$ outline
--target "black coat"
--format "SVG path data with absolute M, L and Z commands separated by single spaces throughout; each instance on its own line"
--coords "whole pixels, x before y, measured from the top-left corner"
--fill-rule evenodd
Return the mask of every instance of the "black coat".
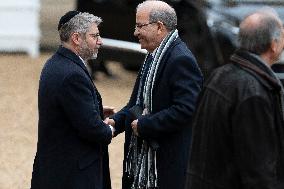
M 283 118 L 280 99 L 280 86 L 277 81 L 269 74 L 269 70 L 266 65 L 250 54 L 246 52 L 239 51 L 232 56 L 232 62 L 216 70 L 205 85 L 201 95 L 193 122 L 193 137 L 190 162 L 188 170 L 187 183 L 185 189 L 277 189 L 284 188 L 284 131 Z
M 37 151 L 34 164 L 31 187 L 33 189 L 110 189 L 110 183 L 107 146 L 111 141 L 112 135 L 111 129 L 103 123 L 103 119 L 101 98 L 89 75 L 85 66 L 78 56 L 64 47 L 60 47 L 56 53 L 46 63 L 42 71 L 39 84 L 38 99 L 39 118 L 38 127 L 38 138 Z
M 191 120 L 192 114 L 195 108 L 195 103 L 202 84 L 202 76 L 194 57 L 190 51 L 182 41 L 178 38 L 175 42 L 173 42 L 165 54 L 159 66 L 153 91 L 153 99 L 152 114 L 139 118 L 138 123 L 138 132 L 141 137 L 147 139 L 151 138 L 156 140 L 159 144 L 159 148 L 157 152 L 157 161 L 158 183 L 159 189 L 170 189 L 168 188 L 182 189 L 184 184 L 187 159 L 189 154 L 189 149 L 191 138 Z M 129 114 L 128 109 L 135 105 L 141 73 L 140 72 L 136 81 L 129 103 L 120 112 L 116 114 L 114 118 L 116 122 L 116 129 L 121 132 L 125 131 L 124 160 L 124 170 L 125 172 L 125 158 L 128 151 L 130 138 L 132 131 L 130 123 L 133 122 Z M 124 172 L 123 178 L 123 189 L 129 189 L 130 187 L 127 176 Z

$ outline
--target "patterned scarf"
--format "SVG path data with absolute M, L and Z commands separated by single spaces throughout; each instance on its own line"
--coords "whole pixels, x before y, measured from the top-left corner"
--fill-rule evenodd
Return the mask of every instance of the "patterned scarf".
M 156 157 L 157 143 L 151 140 L 143 140 L 132 133 L 129 149 L 126 160 L 126 172 L 128 177 L 132 184 L 130 189 L 154 189 L 158 187 L 157 184 L 158 177 L 157 176 Z M 143 104 L 143 114 L 152 114 L 152 98 L 153 90 L 156 78 L 157 71 L 159 67 L 161 61 L 164 55 L 167 51 L 169 47 L 178 37 L 178 30 L 174 30 L 168 34 L 168 35 L 161 43 L 155 53 L 151 64 L 145 62 L 151 55 L 148 53 L 142 66 L 142 69 L 140 77 L 140 82 L 136 101 L 136 105 L 140 105 Z M 144 85 L 143 85 L 142 81 L 142 77 L 147 73 Z M 145 66 L 149 66 L 148 70 Z M 143 98 L 142 101 L 141 94 Z

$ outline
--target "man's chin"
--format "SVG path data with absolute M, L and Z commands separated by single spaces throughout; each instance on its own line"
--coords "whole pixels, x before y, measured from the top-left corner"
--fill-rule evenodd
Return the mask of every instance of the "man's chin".
M 97 59 L 97 53 L 95 53 L 93 54 L 86 59 L 88 60 Z
M 151 49 L 148 47 L 151 47 L 143 44 L 140 44 L 140 48 L 143 49 L 147 50 L 148 51 Z

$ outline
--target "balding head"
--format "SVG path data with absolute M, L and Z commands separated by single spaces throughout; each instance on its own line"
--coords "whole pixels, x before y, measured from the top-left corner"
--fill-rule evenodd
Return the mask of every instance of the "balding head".
M 177 22 L 177 18 L 175 10 L 169 5 L 166 3 L 162 1 L 150 0 L 143 2 L 137 6 L 136 12 L 142 11 L 146 11 L 149 12 L 149 22 L 157 22 L 159 21 L 163 23 L 169 31 L 170 31 L 176 28 Z
M 263 19 L 264 19 L 266 15 L 262 14 L 258 12 L 248 16 L 242 23 L 241 21 L 240 28 L 242 30 L 253 30 L 251 31 L 258 29 L 256 28 L 261 27 L 261 23 Z
M 146 1 L 145 1 L 141 3 L 137 6 L 137 10 L 140 9 L 149 9 L 147 10 L 154 9 L 171 9 L 173 8 L 166 3 L 162 1 L 156 0 L 148 0 Z
M 273 40 L 280 40 L 282 31 L 282 24 L 276 12 L 272 9 L 265 8 L 248 16 L 241 22 L 240 27 L 239 37 L 240 47 L 241 48 L 260 55 L 267 51 L 269 48 Z

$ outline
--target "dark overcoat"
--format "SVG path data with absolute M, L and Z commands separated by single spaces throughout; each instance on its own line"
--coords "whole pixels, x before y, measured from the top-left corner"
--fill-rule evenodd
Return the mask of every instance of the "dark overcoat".
M 184 189 L 277 189 L 284 188 L 284 140 L 283 111 L 281 107 L 281 87 L 266 65 L 250 53 L 245 51 L 238 51 L 231 57 L 231 62 L 220 68 L 215 71 L 205 84 L 204 89 L 201 93 L 198 105 L 193 121 L 192 147 L 186 185 Z
M 159 189 L 170 189 L 168 188 L 182 189 L 184 184 L 186 164 L 189 153 L 189 149 L 191 138 L 191 122 L 192 114 L 195 108 L 195 103 L 202 84 L 202 75 L 194 57 L 185 44 L 178 37 L 169 47 L 161 61 L 157 73 L 153 91 L 153 100 L 152 113 L 139 119 L 138 122 L 138 131 L 141 138 L 149 139 L 153 139 L 157 141 L 159 145 L 157 152 L 157 161 L 158 183 Z M 130 124 L 132 120 L 128 110 L 135 105 L 141 76 L 141 70 L 135 84 L 129 103 L 119 112 L 115 116 L 116 128 L 118 133 L 125 131 L 124 160 L 124 170 L 125 172 L 125 162 L 128 151 L 130 139 L 132 131 Z M 124 172 L 123 177 L 123 189 L 129 189 L 130 185 L 127 176 Z
M 31 186 L 31 189 L 111 189 L 109 173 L 107 145 L 111 142 L 112 134 L 111 129 L 103 123 L 102 102 L 100 95 L 92 81 L 84 64 L 78 56 L 71 51 L 63 47 L 59 47 L 57 51 L 46 63 L 42 71 L 39 83 L 38 100 L 39 117 L 38 128 L 38 138 L 37 151 L 34 163 Z

